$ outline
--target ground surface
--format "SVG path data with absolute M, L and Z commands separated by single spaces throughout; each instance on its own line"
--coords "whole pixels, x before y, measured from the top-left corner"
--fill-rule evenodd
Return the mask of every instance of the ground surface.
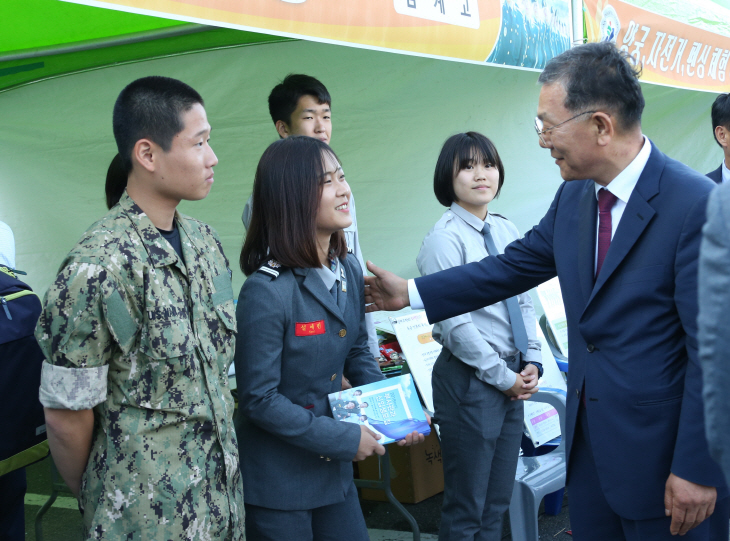
M 79 541 L 83 539 L 81 519 L 74 500 L 70 493 L 62 492 L 42 520 L 43 539 L 47 541 Z M 391 504 L 383 502 L 362 501 L 361 503 L 366 522 L 371 534 L 371 541 L 405 541 L 413 539 L 409 524 Z M 28 493 L 26 497 L 26 540 L 36 541 L 35 517 L 42 504 L 47 500 L 52 490 L 50 461 L 47 459 L 28 468 Z M 413 515 L 421 529 L 421 541 L 432 541 L 437 539 L 440 517 L 442 494 L 438 494 L 417 504 L 405 504 L 406 509 Z M 541 515 L 539 519 L 540 537 L 542 541 L 564 541 L 572 538 L 564 532 L 569 528 L 567 498 L 560 514 L 556 516 Z M 508 518 L 504 528 L 503 539 L 510 540 Z

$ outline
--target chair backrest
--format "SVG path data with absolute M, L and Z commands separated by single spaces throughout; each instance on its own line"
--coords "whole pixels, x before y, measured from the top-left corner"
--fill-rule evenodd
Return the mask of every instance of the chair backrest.
M 554 335 L 547 322 L 546 314 L 543 314 L 539 319 L 539 324 L 554 357 L 562 360 L 567 361 L 567 357 L 561 352 L 558 346 Z

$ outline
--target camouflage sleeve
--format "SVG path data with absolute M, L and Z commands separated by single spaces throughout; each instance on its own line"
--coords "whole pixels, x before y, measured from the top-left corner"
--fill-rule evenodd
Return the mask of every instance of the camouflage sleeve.
M 40 402 L 44 407 L 52 409 L 84 410 L 92 408 L 106 399 L 107 391 L 107 383 L 108 365 L 88 368 L 69 368 L 43 362 L 39 395 Z
M 36 330 L 36 337 L 46 359 L 42 372 L 40 398 L 45 407 L 69 409 L 88 409 L 106 399 L 107 365 L 114 352 L 129 350 L 136 334 L 137 325 L 128 298 L 105 266 L 93 263 L 72 262 L 63 268 L 46 294 L 44 305 Z

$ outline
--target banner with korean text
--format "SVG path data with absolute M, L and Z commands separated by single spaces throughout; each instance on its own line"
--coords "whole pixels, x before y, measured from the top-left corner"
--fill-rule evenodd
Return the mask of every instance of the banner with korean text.
M 642 81 L 669 86 L 713 92 L 730 92 L 730 77 L 728 73 L 728 61 L 730 57 L 730 38 L 713 32 L 692 26 L 618 0 L 613 0 L 609 3 L 601 0 L 584 0 L 584 19 L 587 41 L 611 41 L 629 53 L 643 66 Z
M 70 2 L 196 23 L 337 44 L 473 63 L 489 63 L 529 69 L 542 69 L 551 58 L 570 47 L 571 25 L 570 0 L 243 0 L 64 0 Z

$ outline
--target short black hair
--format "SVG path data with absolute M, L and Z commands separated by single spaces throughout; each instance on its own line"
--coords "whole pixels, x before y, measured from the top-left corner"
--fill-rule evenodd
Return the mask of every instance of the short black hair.
M 725 93 L 717 96 L 712 106 L 711 113 L 713 136 L 717 142 L 715 135 L 715 129 L 718 125 L 730 130 L 730 93 Z
M 291 123 L 291 115 L 295 110 L 301 97 L 307 95 L 314 97 L 319 104 L 327 104 L 331 106 L 331 97 L 327 89 L 320 81 L 313 77 L 302 74 L 289 74 L 277 85 L 273 88 L 268 98 L 269 110 L 272 120 L 275 125 L 280 119 L 289 126 Z
M 158 145 L 166 152 L 170 150 L 174 136 L 183 130 L 184 126 L 181 115 L 189 110 L 196 104 L 204 105 L 204 101 L 198 92 L 186 84 L 173 78 L 158 76 L 150 76 L 135 80 L 124 88 L 116 100 L 113 111 L 113 131 L 118 151 L 108 170 L 105 191 L 109 209 L 118 202 L 126 188 L 127 178 L 132 169 L 132 153 L 134 146 L 140 139 L 148 138 Z
M 151 76 L 135 80 L 122 90 L 116 101 L 113 112 L 113 131 L 122 163 L 127 171 L 131 171 L 131 153 L 137 141 L 144 138 L 148 138 L 158 145 L 166 152 L 171 148 L 173 138 L 185 128 L 181 116 L 196 104 L 204 105 L 204 101 L 198 92 L 183 82 L 172 78 L 159 76 Z
M 565 108 L 572 112 L 577 113 L 594 109 L 604 109 L 616 117 L 621 128 L 628 129 L 633 128 L 640 123 L 645 102 L 639 81 L 641 67 L 630 54 L 619 50 L 612 42 L 600 42 L 581 45 L 568 50 L 550 60 L 538 79 L 538 83 L 545 85 L 561 83 L 566 91 Z
M 442 205 L 449 207 L 457 199 L 453 185 L 454 180 L 459 171 L 471 164 L 480 162 L 495 166 L 499 172 L 499 183 L 495 198 L 499 195 L 504 181 L 504 168 L 499 155 L 492 141 L 480 133 L 471 131 L 464 133 L 460 133 L 450 137 L 445 141 L 437 161 L 434 174 L 434 192 L 437 199 Z
M 341 163 L 332 149 L 324 142 L 305 136 L 293 136 L 273 142 L 264 152 L 258 164 L 254 180 L 252 212 L 249 226 L 239 261 L 241 269 L 248 277 L 266 261 L 273 258 L 285 267 L 294 268 L 317 268 L 321 267 L 316 240 L 316 219 L 323 187 L 322 181 L 325 171 L 324 155 L 330 155 L 337 163 Z M 347 247 L 344 234 L 340 229 L 330 237 L 330 250 L 343 261 L 347 255 Z

